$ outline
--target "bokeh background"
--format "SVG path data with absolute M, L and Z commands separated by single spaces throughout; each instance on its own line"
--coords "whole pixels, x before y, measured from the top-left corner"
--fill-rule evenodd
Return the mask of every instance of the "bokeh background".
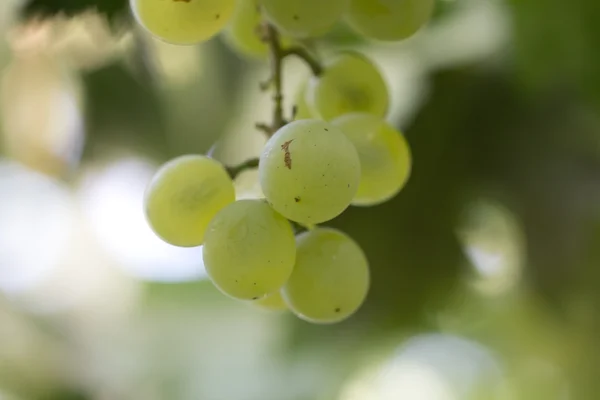
M 352 208 L 328 225 L 344 229 L 362 245 L 372 265 L 372 288 L 364 308 L 346 322 L 331 326 L 309 325 L 286 313 L 269 313 L 224 297 L 206 279 L 199 249 L 175 249 L 156 238 L 143 218 L 142 199 L 146 183 L 161 163 L 178 154 L 209 152 L 231 166 L 259 153 L 264 141 L 253 125 L 269 116 L 270 98 L 257 87 L 268 74 L 264 61 L 242 58 L 220 37 L 195 47 L 178 47 L 155 41 L 131 23 L 125 0 L 0 0 L 0 400 L 34 399 L 155 400 L 594 400 L 600 393 L 600 23 L 600 3 L 596 0 L 438 0 L 436 14 L 427 28 L 403 44 L 364 43 L 342 24 L 319 43 L 319 55 L 325 58 L 339 49 L 359 49 L 378 62 L 390 86 L 393 102 L 389 120 L 405 133 L 414 153 L 414 171 L 408 186 L 392 202 L 373 208 Z M 308 71 L 299 61 L 286 64 L 286 98 L 289 108 Z M 236 182 L 239 197 L 257 196 L 256 175 L 250 170 Z

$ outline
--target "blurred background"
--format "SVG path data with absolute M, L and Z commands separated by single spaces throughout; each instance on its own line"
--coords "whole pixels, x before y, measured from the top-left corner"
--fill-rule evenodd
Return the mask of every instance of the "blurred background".
M 145 222 L 141 203 L 147 182 L 161 163 L 181 153 L 211 153 L 231 166 L 259 153 L 264 141 L 253 125 L 270 114 L 270 98 L 257 87 L 268 75 L 264 60 L 241 57 L 221 36 L 196 47 L 178 47 L 158 42 L 132 24 L 125 0 L 0 0 L 0 399 L 196 400 L 592 400 L 600 393 L 600 54 L 600 3 L 596 0 L 438 0 L 436 14 L 427 29 L 399 45 L 364 42 L 341 24 L 320 43 L 319 55 L 325 58 L 339 49 L 356 49 L 370 55 L 380 66 L 390 86 L 393 104 L 389 120 L 405 133 L 414 153 L 414 170 L 409 184 L 393 201 L 374 208 L 352 208 L 329 224 L 345 230 L 362 245 L 372 265 L 372 288 L 365 306 L 346 322 L 331 326 L 310 325 L 286 313 L 270 313 L 224 297 L 205 279 L 200 248 L 179 249 L 160 242 Z M 286 62 L 286 100 L 289 108 L 308 72 L 300 62 Z M 256 174 L 250 171 L 236 181 L 239 198 L 257 196 Z

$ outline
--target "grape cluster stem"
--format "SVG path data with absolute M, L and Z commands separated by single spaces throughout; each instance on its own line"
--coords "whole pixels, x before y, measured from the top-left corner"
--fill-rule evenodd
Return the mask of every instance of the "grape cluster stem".
M 283 62 L 287 56 L 296 56 L 303 60 L 311 70 L 314 76 L 320 76 L 323 72 L 323 68 L 317 59 L 312 56 L 304 47 L 298 46 L 294 46 L 287 48 L 283 48 L 281 44 L 280 35 L 276 27 L 269 23 L 264 23 L 261 38 L 268 45 L 271 70 L 270 80 L 261 84 L 261 89 L 266 89 L 271 85 L 274 91 L 273 100 L 274 105 L 273 110 L 272 122 L 270 125 L 260 123 L 255 126 L 271 137 L 276 131 L 289 122 L 284 116 L 283 103 Z
M 259 33 L 260 37 L 268 46 L 269 50 L 270 74 L 270 78 L 266 81 L 260 83 L 261 90 L 266 90 L 272 87 L 274 92 L 273 97 L 273 111 L 271 124 L 263 123 L 256 123 L 255 128 L 263 132 L 269 137 L 290 121 L 285 118 L 283 106 L 283 61 L 290 56 L 295 56 L 303 60 L 310 69 L 314 76 L 320 76 L 323 72 L 323 67 L 319 61 L 304 47 L 297 45 L 287 48 L 283 48 L 278 30 L 271 24 L 266 22 L 260 26 Z M 254 158 L 234 167 L 227 168 L 228 173 L 233 179 L 247 169 L 256 168 L 259 162 L 259 158 Z M 292 114 L 292 120 L 295 116 L 296 108 L 295 105 Z

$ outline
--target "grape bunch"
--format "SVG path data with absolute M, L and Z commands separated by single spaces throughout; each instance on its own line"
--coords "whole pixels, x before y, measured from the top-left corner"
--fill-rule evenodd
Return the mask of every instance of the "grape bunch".
M 302 319 L 316 323 L 332 323 L 342 321 L 356 312 L 367 297 L 370 282 L 369 263 L 360 246 L 344 232 L 320 225 L 337 217 L 350 206 L 374 206 L 389 200 L 400 192 L 409 178 L 412 163 L 410 149 L 403 135 L 385 120 L 390 101 L 386 82 L 374 62 L 355 51 L 340 52 L 320 63 L 302 43 L 325 34 L 341 21 L 369 40 L 398 41 L 410 37 L 426 24 L 432 13 L 435 0 L 130 0 L 138 22 L 152 34 L 165 41 L 178 44 L 192 44 L 204 41 L 219 33 L 236 52 L 253 57 L 270 57 L 272 78 L 269 83 L 274 92 L 272 124 L 256 124 L 269 138 L 259 158 L 236 167 L 227 167 L 209 156 L 187 155 L 176 158 L 162 166 L 151 181 L 146 192 L 145 209 L 150 226 L 166 242 L 179 246 L 203 246 L 203 260 L 209 277 L 216 287 L 228 296 L 271 310 L 288 309 Z M 291 118 L 285 118 L 282 102 L 283 59 L 294 55 L 305 60 L 313 75 L 301 86 Z M 258 167 L 258 177 L 264 199 L 235 199 L 234 178 L 241 170 Z

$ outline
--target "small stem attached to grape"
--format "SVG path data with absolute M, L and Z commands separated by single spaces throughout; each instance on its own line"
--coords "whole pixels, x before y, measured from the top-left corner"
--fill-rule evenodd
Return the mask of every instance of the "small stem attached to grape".
M 274 133 L 272 128 L 270 125 L 263 123 L 256 123 L 255 125 L 256 129 L 257 129 L 263 132 L 269 137 Z
M 282 67 L 284 55 L 284 51 L 281 46 L 279 34 L 275 27 L 267 23 L 265 26 L 265 38 L 268 45 L 270 58 L 272 79 L 271 80 L 274 91 L 273 99 L 274 103 L 272 127 L 273 133 L 286 124 L 283 113 L 283 95 L 282 91 L 283 73 L 283 69 Z
M 232 180 L 236 178 L 239 174 L 249 169 L 257 168 L 259 164 L 259 160 L 258 158 L 254 158 L 248 160 L 243 163 L 233 167 L 227 167 L 227 171 Z
M 274 103 L 272 120 L 270 125 L 259 123 L 255 126 L 260 130 L 271 136 L 278 130 L 289 122 L 284 116 L 283 103 L 283 62 L 285 58 L 292 55 L 300 58 L 308 65 L 314 75 L 319 77 L 323 72 L 323 67 L 315 57 L 305 48 L 301 46 L 295 46 L 287 48 L 282 48 L 279 31 L 272 25 L 266 22 L 261 26 L 260 35 L 262 40 L 268 45 L 271 70 L 270 78 L 266 81 L 259 84 L 262 91 L 272 86 L 274 92 L 273 99 Z
M 320 76 L 323 72 L 323 68 L 319 61 L 306 49 L 303 47 L 298 46 L 294 46 L 284 50 L 283 57 L 293 55 L 301 59 L 308 65 L 312 72 L 313 76 Z

